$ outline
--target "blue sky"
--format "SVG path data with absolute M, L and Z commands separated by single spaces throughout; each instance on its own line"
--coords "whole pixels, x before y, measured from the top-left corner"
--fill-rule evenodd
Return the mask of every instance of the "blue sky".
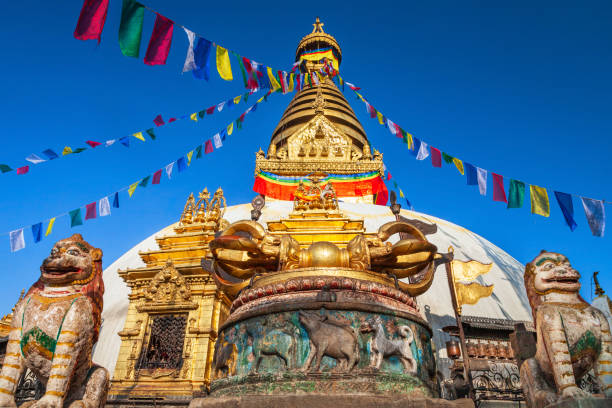
M 319 14 L 326 30 L 337 38 L 343 50 L 342 76 L 359 85 L 372 104 L 412 134 L 453 155 L 494 172 L 530 183 L 589 197 L 609 199 L 612 182 L 611 140 L 612 4 L 608 2 L 533 1 L 497 2 L 471 1 L 401 2 L 330 2 L 318 8 L 294 2 L 219 2 L 146 0 L 146 5 L 235 52 L 279 69 L 290 68 L 299 39 L 311 31 L 314 18 Z M 0 39 L 4 62 L 0 64 L 2 141 L 0 162 L 19 166 L 30 153 L 121 137 L 152 126 L 152 119 L 160 113 L 167 117 L 191 113 L 243 92 L 241 79 L 226 83 L 214 75 L 210 83 L 180 74 L 188 44 L 184 32 L 176 26 L 167 66 L 148 67 L 142 61 L 155 17 L 147 11 L 140 59 L 122 57 L 117 41 L 121 1 L 111 0 L 101 45 L 72 38 L 82 0 L 58 2 L 12 2 L 4 4 Z M 0 313 L 9 312 L 22 288 L 28 288 L 37 278 L 39 266 L 55 241 L 77 232 L 104 251 L 105 266 L 148 236 L 178 219 L 189 192 L 223 187 L 230 205 L 251 201 L 255 151 L 267 146 L 272 132 L 291 96 L 275 95 L 246 120 L 243 131 L 233 134 L 222 148 L 162 185 L 138 189 L 130 200 L 123 194 L 120 208 L 109 217 L 88 221 L 82 227 L 69 228 L 67 216 L 58 220 L 52 235 L 34 245 L 28 226 L 96 200 L 161 168 L 208 138 L 240 114 L 241 110 L 228 110 L 199 122 L 182 121 L 158 130 L 158 141 L 90 151 L 33 167 L 28 175 L 1 174 L 0 233 L 26 226 L 26 249 L 10 254 L 7 234 L 0 237 L 0 272 L 5 275 L 0 288 Z M 428 161 L 418 163 L 391 134 L 368 117 L 363 106 L 347 89 L 347 97 L 367 131 L 372 145 L 384 153 L 385 162 L 417 210 L 449 220 L 481 234 L 525 264 L 542 249 L 564 252 L 583 275 L 583 295 L 590 300 L 590 273 L 599 269 L 602 286 L 612 292 L 610 237 L 592 237 L 579 202 L 574 200 L 578 229 L 570 233 L 554 201 L 550 218 L 530 214 L 529 207 L 507 210 L 504 204 L 492 202 L 490 183 L 488 197 L 481 197 L 451 165 L 435 170 Z

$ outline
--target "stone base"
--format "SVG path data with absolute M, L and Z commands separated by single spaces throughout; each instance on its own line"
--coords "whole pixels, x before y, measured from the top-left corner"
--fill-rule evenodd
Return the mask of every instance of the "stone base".
M 554 404 L 549 405 L 545 408 L 608 408 L 612 407 L 612 399 L 608 398 L 594 398 L 590 399 L 568 400 L 561 401 Z
M 315 394 L 293 395 L 249 395 L 238 397 L 210 397 L 195 399 L 190 403 L 189 408 L 296 408 L 300 407 L 315 408 L 434 408 L 474 408 L 474 402 L 470 399 L 460 399 L 452 401 L 433 398 L 414 398 L 406 396 L 387 396 L 359 395 L 351 394 L 347 395 L 339 394 L 329 395 Z

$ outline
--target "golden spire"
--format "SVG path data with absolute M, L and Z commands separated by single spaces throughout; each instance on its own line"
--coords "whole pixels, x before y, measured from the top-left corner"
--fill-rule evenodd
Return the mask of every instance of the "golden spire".
M 597 277 L 599 271 L 593 273 L 593 278 L 595 285 L 595 295 L 599 297 L 605 294 L 605 292 L 601 287 Z
M 324 25 L 324 23 L 320 22 L 320 21 L 319 17 L 316 17 L 316 20 L 314 24 L 313 25 L 313 29 L 312 33 L 324 33 L 323 29 L 322 28 Z

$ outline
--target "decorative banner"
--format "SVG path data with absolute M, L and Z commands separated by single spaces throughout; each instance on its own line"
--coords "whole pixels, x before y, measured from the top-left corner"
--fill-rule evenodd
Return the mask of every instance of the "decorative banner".
M 109 0 L 85 0 L 74 33 L 74 38 L 82 40 L 97 39 L 99 44 L 101 35 L 106 19 Z
M 164 65 L 170 50 L 174 25 L 172 21 L 161 15 L 157 14 L 152 35 L 150 39 L 146 54 L 143 62 L 148 65 Z
M 388 191 L 378 171 L 350 175 L 330 174 L 320 180 L 320 184 L 323 188 L 327 183 L 332 182 L 338 197 L 356 197 L 370 195 L 374 195 Z M 274 199 L 290 201 L 294 199 L 294 193 L 299 183 L 302 182 L 309 186 L 310 182 L 302 177 L 281 176 L 268 172 L 260 171 L 256 176 L 253 190 L 258 193 Z
M 124 56 L 138 58 L 142 34 L 144 15 L 144 6 L 141 4 L 133 0 L 123 0 L 122 11 L 119 32 L 119 46 Z
M 197 160 L 202 158 L 201 150 L 204 145 L 208 153 L 213 152 L 212 140 L 208 139 L 204 143 L 199 145 L 175 161 L 162 167 L 151 175 L 148 175 L 137 181 L 120 189 L 111 195 L 107 195 L 94 202 L 84 205 L 85 209 L 85 220 L 93 219 L 97 217 L 96 209 L 96 205 L 99 210 L 99 217 L 111 215 L 109 196 L 113 197 L 112 208 L 119 208 L 119 193 L 127 190 L 130 199 L 138 187 L 146 187 L 151 179 L 153 180 L 151 184 L 159 184 L 163 168 L 165 170 L 170 181 L 174 166 L 181 166 L 181 162 L 185 163 L 187 157 L 191 158 L 195 150 Z M 82 206 L 69 212 L 61 214 L 49 219 L 45 235 L 46 236 L 51 234 L 56 219 L 68 215 L 70 219 L 70 226 L 73 227 L 83 225 L 82 210 Z M 25 248 L 25 242 L 23 233 L 24 227 L 8 233 L 10 247 L 12 252 Z M 267 97 L 274 92 L 269 90 L 265 97 L 261 97 L 252 105 L 243 112 L 235 122 L 243 122 L 246 115 L 255 111 L 258 104 L 267 101 Z M 31 226 L 33 232 L 34 242 L 40 242 L 40 231 L 42 231 L 42 221 Z M 218 133 L 226 132 L 229 124 Z M 190 166 L 185 164 L 184 171 Z

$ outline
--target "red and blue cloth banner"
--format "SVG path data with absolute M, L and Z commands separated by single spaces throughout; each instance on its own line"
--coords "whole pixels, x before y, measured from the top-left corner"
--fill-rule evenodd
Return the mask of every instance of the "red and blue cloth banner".
M 320 185 L 324 186 L 328 183 L 332 183 L 338 197 L 358 197 L 383 193 L 388 191 L 378 171 L 355 174 L 351 175 L 329 174 L 325 177 L 320 179 Z M 284 176 L 264 171 L 260 171 L 256 176 L 253 190 L 258 193 L 271 198 L 289 201 L 293 200 L 295 191 L 300 182 L 302 182 L 309 186 L 310 181 L 302 177 Z
M 105 22 L 108 8 L 109 0 L 85 0 L 83 4 L 74 34 L 75 39 L 83 40 L 96 39 L 99 43 L 101 39 L 101 35 Z

